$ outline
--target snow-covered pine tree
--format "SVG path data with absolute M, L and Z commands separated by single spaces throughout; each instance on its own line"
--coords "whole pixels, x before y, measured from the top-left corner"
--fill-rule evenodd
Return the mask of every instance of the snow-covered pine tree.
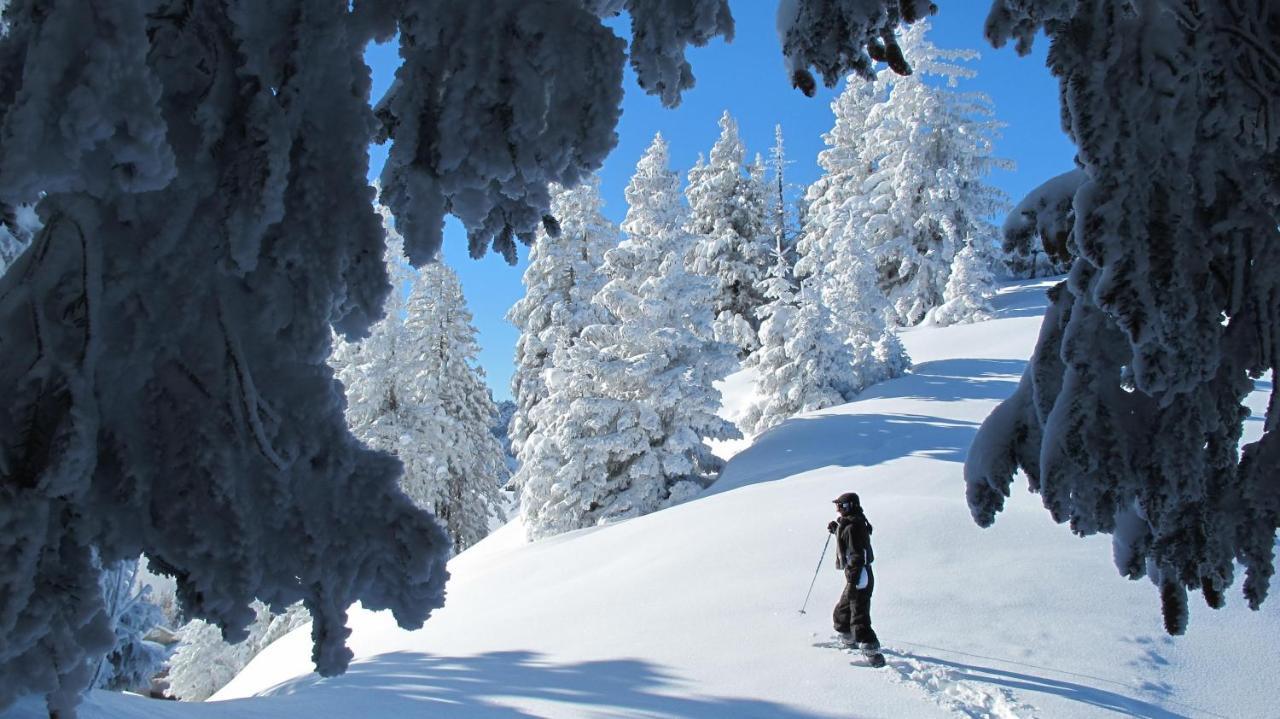
M 849 401 L 861 387 L 850 346 L 833 334 L 830 312 L 805 280 L 798 291 L 792 284 L 790 264 L 784 253 L 778 253 L 764 287 L 770 302 L 761 309 L 760 348 L 748 358 L 745 364 L 756 369 L 755 391 L 759 399 L 748 408 L 741 420 L 741 429 L 756 435 L 800 412 L 822 409 Z
M 1260 439 L 1238 447 L 1249 410 L 1242 401 L 1280 362 L 1280 173 L 1280 75 L 1272 49 L 1280 27 L 1280 5 L 1264 0 L 1216 3 L 1162 0 L 1122 8 L 1091 0 L 1071 3 L 997 0 L 988 19 L 987 35 L 998 44 L 1013 38 L 1024 53 L 1042 28 L 1052 41 L 1048 66 L 1060 82 L 1065 121 L 1086 178 L 1074 194 L 1072 246 L 1079 251 L 1066 281 L 1054 289 L 1036 349 L 1018 390 L 985 421 L 966 460 L 968 499 L 975 521 L 987 527 L 1001 509 L 1016 470 L 1021 467 L 1053 518 L 1080 534 L 1111 533 L 1117 569 L 1128 578 L 1148 576 L 1159 588 L 1167 631 L 1181 634 L 1188 622 L 1187 590 L 1201 591 L 1208 606 L 1220 607 L 1239 563 L 1245 569 L 1244 596 L 1255 609 L 1265 600 L 1275 567 L 1276 532 L 1280 524 L 1280 485 L 1274 480 L 1280 461 L 1280 409 L 1274 387 Z
M 962 93 L 955 89 L 959 80 L 974 77 L 975 71 L 963 65 L 979 56 L 975 50 L 940 50 L 927 39 L 928 22 L 921 22 L 903 33 L 902 47 L 915 72 L 903 77 L 885 73 L 878 82 L 887 86 L 888 99 L 871 118 L 866 143 L 859 147 L 859 164 L 869 169 L 866 181 L 851 193 L 853 222 L 849 241 L 861 243 L 876 264 L 878 285 L 889 300 L 891 322 L 903 325 L 918 324 L 929 310 L 941 303 L 954 254 L 967 242 L 991 241 L 995 232 L 987 217 L 1000 210 L 1003 196 L 983 179 L 992 169 L 1008 165 L 990 156 L 998 124 L 992 120 L 991 99 L 982 93 Z
M 516 344 L 512 391 L 517 407 L 512 419 L 510 434 L 513 451 L 523 461 L 524 443 L 533 431 L 532 409 L 547 396 L 543 373 L 549 367 L 555 348 L 574 342 L 584 326 L 601 321 L 601 311 L 590 300 L 605 282 L 600 270 L 605 252 L 619 242 L 617 226 L 603 215 L 598 176 L 593 175 L 575 188 L 552 187 L 550 212 L 559 226 L 558 234 L 553 236 L 543 231 L 531 250 L 523 279 L 526 294 L 508 311 L 507 320 L 521 332 Z M 517 473 L 514 483 L 518 486 L 524 475 Z
M 440 261 L 422 266 L 407 302 L 406 332 L 414 353 L 405 368 L 410 393 L 406 400 L 417 404 L 429 429 L 423 445 L 399 451 L 412 451 L 418 458 L 405 463 L 420 474 L 421 480 L 406 489 L 418 505 L 428 507 L 449 532 L 458 553 L 487 536 L 491 516 L 504 521 L 500 491 L 508 476 L 505 453 L 490 429 L 498 412 L 483 379 L 483 371 L 478 365 L 479 346 L 460 282 L 453 270 Z
M 399 437 L 410 432 L 415 422 L 412 403 L 408 402 L 403 368 L 412 356 L 413 347 L 405 329 L 406 295 L 417 274 L 404 260 L 403 241 L 386 206 L 379 203 L 376 207 L 386 238 L 383 261 L 393 288 L 384 301 L 384 318 L 372 327 L 368 336 L 356 342 L 348 342 L 337 336 L 330 361 L 335 370 L 336 378 L 343 383 L 347 400 L 346 419 L 352 431 L 369 446 L 389 451 L 398 444 Z M 406 476 L 401 475 L 402 487 Z
M 689 271 L 714 279 L 719 287 L 713 306 L 717 339 L 735 345 L 744 357 L 759 344 L 754 334 L 759 322 L 757 311 L 765 302 L 757 286 L 768 271 L 771 238 L 767 236 L 765 191 L 760 174 L 749 172 L 745 160 L 745 149 L 739 136 L 737 123 L 726 110 L 719 122 L 721 133 L 705 163 L 700 161 L 689 173 L 686 194 L 689 205 L 688 231 L 696 240 L 687 257 Z
M 837 259 L 858 250 L 847 235 L 846 228 L 850 225 L 852 200 L 875 169 L 865 158 L 870 131 L 881 113 L 887 97 L 883 83 L 861 83 L 853 82 L 830 104 L 836 119 L 833 128 L 822 136 L 827 148 L 818 154 L 818 163 L 824 172 L 806 191 L 804 224 L 801 237 L 798 241 L 795 273 L 798 279 L 811 279 L 810 287 L 837 316 L 846 316 L 846 305 L 859 300 L 868 300 L 845 287 L 843 275 L 863 271 L 866 262 L 844 266 Z
M 1002 227 L 1003 248 L 1008 268 L 1013 274 L 1032 277 L 1067 273 L 1076 253 L 1071 244 L 1071 231 L 1074 224 L 1073 198 L 1076 192 L 1087 177 L 1084 171 L 1077 168 L 1052 178 L 1029 192 L 1009 213 Z
M 377 208 L 387 237 L 384 259 L 393 287 L 384 307 L 385 317 L 372 327 L 369 336 L 358 342 L 345 342 L 337 338 L 330 362 L 345 388 L 347 400 L 346 417 L 352 432 L 369 447 L 394 454 L 405 468 L 399 479 L 400 489 L 419 507 L 432 512 L 435 508 L 432 500 L 437 482 L 433 453 L 444 444 L 432 396 L 425 390 L 419 346 L 426 338 L 414 335 L 407 325 L 409 310 L 407 297 L 420 276 L 404 261 L 402 236 L 396 230 L 388 208 L 379 204 Z
M 832 104 L 836 124 L 823 138 L 828 147 L 817 158 L 823 173 L 807 191 L 805 220 L 797 246 L 795 275 L 812 301 L 825 307 L 832 327 L 827 330 L 848 344 L 856 377 L 853 393 L 873 383 L 899 375 L 910 365 L 908 358 L 886 324 L 887 302 L 879 286 L 875 261 L 854 236 L 861 230 L 862 216 L 852 211 L 876 167 L 868 158 L 868 148 L 886 110 L 887 95 L 884 83 L 851 83 Z
M 530 536 L 539 537 L 648 513 L 691 496 L 713 480 L 721 465 L 704 441 L 739 436 L 734 427 L 716 415 L 721 398 L 713 385 L 736 367 L 734 346 L 715 340 L 710 308 L 717 288 L 714 280 L 686 271 L 685 260 L 691 239 L 684 230 L 687 220 L 681 201 L 678 176 L 668 168 L 668 146 L 659 135 L 641 159 L 626 192 L 629 208 L 622 227 L 627 239 L 605 254 L 604 272 L 609 281 L 593 300 L 608 313 L 608 321 L 585 327 L 577 342 L 557 349 L 553 370 L 547 371 L 549 397 L 533 411 L 537 429 L 526 445 L 531 451 L 523 466 L 522 514 Z
M 510 472 L 514 473 L 518 465 L 510 438 L 511 424 L 516 411 L 517 404 L 511 400 L 495 400 L 495 406 L 497 411 L 491 431 L 501 446 Z M 511 485 L 509 481 L 503 489 L 510 489 Z M 489 393 L 492 399 L 492 392 Z
M 235 643 L 227 642 L 218 627 L 198 619 L 190 621 L 178 630 L 179 644 L 169 663 L 168 679 L 170 694 L 185 701 L 204 701 L 230 682 L 255 657 L 273 642 L 310 621 L 310 615 L 300 602 L 275 613 L 263 603 L 254 601 L 251 606 L 255 619 L 247 626 L 247 637 Z
M 490 241 L 509 257 L 513 237 L 530 236 L 548 211 L 547 183 L 574 183 L 599 167 L 616 140 L 625 43 L 600 19 L 625 10 L 632 18 L 631 60 L 640 85 L 673 106 L 694 80 L 684 48 L 733 31 L 727 0 L 672 3 L 653 0 L 477 0 L 469 3 L 285 3 L 246 9 L 226 0 L 9 4 L 0 50 L 0 203 L 36 202 L 46 226 L 0 282 L 0 384 L 9 400 L 0 417 L 1 452 L 0 553 L 14 561 L 0 576 L 0 711 L 30 691 L 45 692 L 50 710 L 70 719 L 99 659 L 112 646 L 93 552 L 109 563 L 147 553 L 154 566 L 176 576 L 185 610 L 242 636 L 254 596 L 281 607 L 303 599 L 313 612 L 316 667 L 326 676 L 346 669 L 345 610 L 353 601 L 393 611 L 398 623 L 416 627 L 442 602 L 448 537 L 396 489 L 397 461 L 359 445 L 346 427 L 340 390 L 325 362 L 333 329 L 354 340 L 375 321 L 389 288 L 381 262 L 383 237 L 371 207 L 367 146 L 376 135 L 393 140 L 383 189 L 407 233 L 409 255 L 419 262 L 436 254 L 445 213 L 460 217 L 475 249 Z M 810 62 L 840 72 L 882 48 L 902 14 L 900 1 L 842 3 L 801 2 L 786 23 L 788 60 L 797 77 Z M 398 37 L 404 61 L 389 97 L 371 114 L 369 72 L 361 56 L 369 40 Z M 839 21 L 842 31 L 836 43 L 817 42 Z
M 347 416 L 353 433 L 371 447 L 395 454 L 406 467 L 399 482 L 402 490 L 418 506 L 432 512 L 448 531 L 456 553 L 487 535 L 489 517 L 499 513 L 498 490 L 507 475 L 505 453 L 491 429 L 497 410 L 474 362 L 479 349 L 456 275 L 443 263 L 431 263 L 415 273 L 402 259 L 401 240 L 385 207 L 380 207 L 388 240 L 385 260 L 396 288 L 388 300 L 385 317 L 361 343 L 338 342 L 331 362 L 346 387 L 349 400 Z
M 956 254 L 952 264 L 949 278 L 943 294 L 943 303 L 928 312 L 927 321 L 940 326 L 988 320 L 994 312 L 990 301 L 997 289 L 991 268 L 993 262 L 994 248 L 988 241 L 978 244 L 968 244 Z
M 779 123 L 775 128 L 775 144 L 770 151 L 768 164 L 769 174 L 766 191 L 767 234 L 772 240 L 770 255 L 773 259 L 760 290 L 761 295 L 768 295 L 765 287 L 769 282 L 769 275 L 776 271 L 776 262 L 779 252 L 788 265 L 788 277 L 792 276 L 791 268 L 795 262 L 795 245 L 799 235 L 799 220 L 793 186 L 786 182 L 786 166 L 791 163 L 786 158 L 782 127 Z

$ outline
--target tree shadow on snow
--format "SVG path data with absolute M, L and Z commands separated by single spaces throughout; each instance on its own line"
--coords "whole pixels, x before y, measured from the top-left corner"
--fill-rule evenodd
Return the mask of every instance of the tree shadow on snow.
M 992 304 L 995 319 L 1005 319 L 1021 317 L 1039 316 L 1044 314 L 1049 306 L 1047 291 L 1063 277 L 1040 279 L 1009 287 L 992 298 Z
M 1024 360 L 958 358 L 921 363 L 913 367 L 909 374 L 891 381 L 880 383 L 868 388 L 855 399 L 860 400 L 887 397 L 940 401 L 989 400 L 1001 401 L 1013 393 L 1027 365 Z
M 1189 719 L 1188 715 L 1130 696 L 1094 686 L 1002 669 L 947 660 L 911 652 L 883 649 L 883 653 L 888 656 L 915 660 L 919 662 L 948 669 L 947 676 L 949 680 L 989 684 L 1023 692 L 1051 694 L 1073 701 L 1130 716 L 1152 719 Z M 1197 712 L 1219 716 L 1198 708 L 1187 706 Z
M 723 469 L 719 479 L 706 491 L 708 495 L 825 467 L 871 466 L 904 456 L 926 456 L 962 463 L 978 428 L 978 423 L 919 414 L 897 413 L 824 413 L 795 417 L 759 435 L 749 447 L 736 454 Z M 910 374 L 868 388 L 855 401 L 889 398 L 945 402 L 972 400 L 1002 401 L 1013 393 L 1027 364 L 1022 360 L 960 358 L 921 363 Z
M 708 495 L 756 483 L 775 480 L 810 470 L 833 466 L 843 467 L 872 466 L 905 456 L 929 456 L 948 461 L 962 462 L 978 427 L 976 423 L 912 414 L 837 414 L 796 417 L 762 434 L 751 446 L 734 456 L 722 471 L 719 479 L 707 491 Z
M 815 719 L 819 716 L 768 701 L 693 695 L 689 684 L 652 663 L 636 659 L 606 660 L 561 664 L 532 651 L 504 651 L 466 657 L 451 657 L 409 652 L 394 652 L 356 663 L 342 677 L 322 678 L 313 674 L 282 684 L 249 701 L 259 711 L 274 703 L 291 716 L 385 717 L 426 715 L 488 719 L 515 719 L 545 716 L 583 716 L 592 711 L 611 711 L 614 715 L 665 717 L 748 717 L 790 719 Z M 533 707 L 520 708 L 508 704 L 533 700 Z

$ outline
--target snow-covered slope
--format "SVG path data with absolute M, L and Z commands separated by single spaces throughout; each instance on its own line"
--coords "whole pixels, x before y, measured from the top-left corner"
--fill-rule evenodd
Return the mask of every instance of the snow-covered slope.
M 310 673 L 309 639 L 304 629 L 270 647 L 208 705 L 185 705 L 97 694 L 84 715 L 120 717 L 550 717 L 1101 717 L 1275 717 L 1274 678 L 1280 674 L 1280 599 L 1253 613 L 1234 592 L 1221 612 L 1194 604 L 1189 634 L 1175 640 L 1164 635 L 1154 587 L 1120 578 L 1112 565 L 1107 537 L 1073 538 L 1020 486 L 993 529 L 981 530 L 969 520 L 960 465 L 980 421 L 1014 388 L 1039 326 L 1045 282 L 1009 284 L 998 298 L 998 319 L 977 325 L 913 330 L 903 336 L 917 367 L 912 375 L 874 387 L 855 403 L 793 419 L 739 448 L 714 490 L 687 504 L 637 519 L 526 545 L 520 528 L 510 524 L 452 561 L 447 603 L 419 632 L 401 632 L 387 615 L 353 611 L 351 644 L 357 658 L 346 676 L 323 680 Z M 876 671 L 830 645 L 830 609 L 842 584 L 828 551 L 805 614 L 799 612 L 825 540 L 834 495 L 858 491 L 875 530 L 877 586 L 873 609 L 890 666 Z M 729 408 L 740 407 L 749 380 L 730 379 Z M 14 711 L 22 719 L 40 716 L 33 701 Z

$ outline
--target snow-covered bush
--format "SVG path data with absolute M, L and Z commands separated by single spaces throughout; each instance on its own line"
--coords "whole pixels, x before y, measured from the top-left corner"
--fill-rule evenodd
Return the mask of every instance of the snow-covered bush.
M 1280 74 L 1272 48 L 1280 25 L 1280 5 L 1264 0 L 1212 3 L 1164 0 L 1120 7 L 1098 2 L 996 0 L 988 22 L 987 35 L 998 44 L 1014 38 L 1023 53 L 1042 28 L 1050 37 L 1049 67 L 1060 83 L 1066 128 L 1076 143 L 1084 177 L 1073 198 L 1074 223 L 1069 243 L 1078 253 L 1066 281 L 1054 289 L 1036 349 L 1019 389 L 986 420 L 965 463 L 969 506 L 979 525 L 992 524 L 1020 467 L 1054 519 L 1069 524 L 1076 534 L 1111 533 L 1117 569 L 1128 578 L 1148 576 L 1159 588 L 1167 631 L 1178 634 L 1188 625 L 1187 590 L 1201 591 L 1209 607 L 1220 607 L 1239 563 L 1245 570 L 1243 594 L 1254 609 L 1265 600 L 1275 567 L 1276 532 L 1280 524 L 1280 437 L 1275 390 L 1259 440 L 1238 447 L 1249 412 L 1241 401 L 1280 359 L 1280 122 Z

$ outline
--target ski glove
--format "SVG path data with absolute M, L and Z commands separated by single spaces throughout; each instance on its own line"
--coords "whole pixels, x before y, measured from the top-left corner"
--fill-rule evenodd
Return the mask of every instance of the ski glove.
M 838 523 L 835 521 L 831 521 L 827 526 L 828 532 L 832 534 L 836 534 L 838 527 Z

